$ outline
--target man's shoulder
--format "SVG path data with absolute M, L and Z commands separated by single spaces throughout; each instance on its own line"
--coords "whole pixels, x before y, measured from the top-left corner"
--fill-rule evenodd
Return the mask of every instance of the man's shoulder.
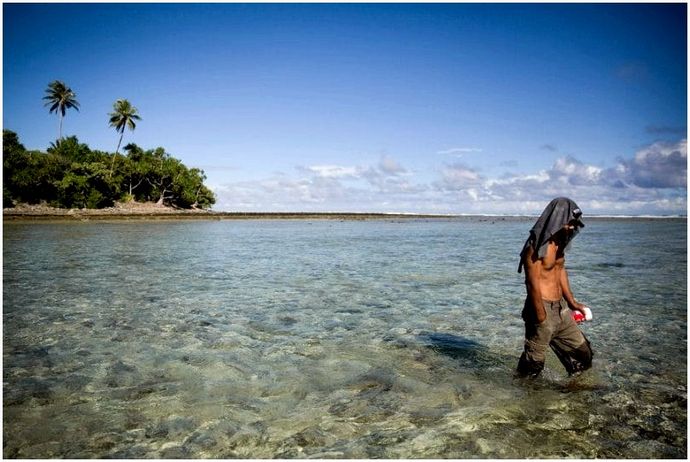
M 541 260 L 538 258 L 536 250 L 531 246 L 522 254 L 522 261 L 525 267 L 528 269 L 537 265 L 541 263 Z
M 555 264 L 563 264 L 565 260 L 565 254 L 555 243 L 549 242 L 543 256 L 539 256 L 538 251 L 530 246 L 522 255 L 522 262 L 525 267 L 541 267 L 545 265 L 550 268 Z

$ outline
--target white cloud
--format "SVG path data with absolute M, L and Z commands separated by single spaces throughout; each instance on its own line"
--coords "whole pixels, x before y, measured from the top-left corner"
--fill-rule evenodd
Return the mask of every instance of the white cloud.
M 281 173 L 264 180 L 223 185 L 215 190 L 218 198 L 215 210 L 258 211 L 405 211 L 409 209 L 420 211 L 423 209 L 414 205 L 429 187 L 410 182 L 408 170 L 392 157 L 384 154 L 377 164 L 368 166 L 318 165 L 296 167 L 297 179 Z
M 403 167 L 394 159 L 387 155 L 383 155 L 379 163 L 379 169 L 382 173 L 395 176 L 402 174 L 407 173 L 407 170 Z
M 659 142 L 638 151 L 632 161 L 623 161 L 619 171 L 624 172 L 624 178 L 638 186 L 645 188 L 675 188 L 687 186 L 687 140 L 684 139 L 677 143 Z
M 471 153 L 479 153 L 483 151 L 482 149 L 478 148 L 453 148 L 445 150 L 439 151 L 438 150 L 437 154 L 442 155 L 454 155 L 458 157 L 464 154 Z
M 361 177 L 371 185 L 379 193 L 395 195 L 408 195 L 421 192 L 426 188 L 422 185 L 418 185 L 414 184 L 409 180 L 410 174 L 401 164 L 389 155 L 383 155 L 377 165 L 362 169 Z
M 370 165 L 318 165 L 296 168 L 296 176 L 281 174 L 259 181 L 229 184 L 217 189 L 218 203 L 214 208 L 219 210 L 286 211 L 372 211 L 377 212 L 538 214 L 554 196 L 571 196 L 588 214 L 687 214 L 687 156 L 686 139 L 675 143 L 659 142 L 643 148 L 627 159 L 620 159 L 616 165 L 608 168 L 588 164 L 570 156 L 558 158 L 549 168 L 526 174 L 511 174 L 498 178 L 488 178 L 468 165 L 459 162 L 441 167 L 438 180 L 427 183 L 415 182 L 415 175 L 390 156 L 382 156 L 378 163 Z
M 607 168 L 586 164 L 571 156 L 561 157 L 548 169 L 525 175 L 509 175 L 498 179 L 484 178 L 476 171 L 462 164 L 449 165 L 441 171 L 441 180 L 435 184 L 449 198 L 459 203 L 470 202 L 464 206 L 472 210 L 482 209 L 486 213 L 538 213 L 548 201 L 554 197 L 564 195 L 572 197 L 586 212 L 588 208 L 594 213 L 667 214 L 687 214 L 687 157 L 686 140 L 675 143 L 655 143 L 637 152 L 633 158 L 620 161 L 615 167 Z
M 601 180 L 603 169 L 590 165 L 584 164 L 571 156 L 557 159 L 549 175 L 552 180 L 572 185 L 597 185 Z
M 357 167 L 349 167 L 333 165 L 317 165 L 313 166 L 305 167 L 305 171 L 306 170 L 319 176 L 325 178 L 339 178 L 354 177 L 359 174 Z
M 441 181 L 438 185 L 441 189 L 448 190 L 463 190 L 482 185 L 485 181 L 477 171 L 461 163 L 455 163 L 455 164 L 445 166 L 441 172 Z

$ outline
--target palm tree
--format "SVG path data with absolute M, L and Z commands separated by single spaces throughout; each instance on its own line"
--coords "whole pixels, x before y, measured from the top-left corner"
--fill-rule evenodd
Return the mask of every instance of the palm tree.
M 58 140 L 62 140 L 62 129 L 63 119 L 67 109 L 73 108 L 79 111 L 79 104 L 76 99 L 76 94 L 62 81 L 55 80 L 49 84 L 46 90 L 47 95 L 42 99 L 46 100 L 45 106 L 50 106 L 49 113 L 57 112 L 59 116 L 59 136 Z
M 138 110 L 126 99 L 119 99 L 114 103 L 113 112 L 109 114 L 110 118 L 110 126 L 115 128 L 120 134 L 119 142 L 118 143 L 111 167 L 110 175 L 112 175 L 114 168 L 115 159 L 118 154 L 126 126 L 133 131 L 136 127 L 135 121 L 141 120 L 141 117 L 137 114 Z

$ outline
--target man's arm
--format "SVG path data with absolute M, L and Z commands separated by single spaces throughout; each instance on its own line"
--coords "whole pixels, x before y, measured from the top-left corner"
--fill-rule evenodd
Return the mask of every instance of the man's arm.
M 583 311 L 584 305 L 576 301 L 574 297 L 570 288 L 568 276 L 567 271 L 563 261 L 563 266 L 560 273 L 560 279 L 561 291 L 569 307 L 573 310 Z
M 535 311 L 536 318 L 538 323 L 543 323 L 546 319 L 546 312 L 544 308 L 540 285 L 541 269 L 541 262 L 538 258 L 534 258 L 534 250 L 530 249 L 525 256 L 526 284 L 527 294 Z

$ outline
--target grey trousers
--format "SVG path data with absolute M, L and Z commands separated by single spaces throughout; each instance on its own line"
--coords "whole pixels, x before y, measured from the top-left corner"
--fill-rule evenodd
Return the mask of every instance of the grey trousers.
M 517 371 L 520 376 L 537 377 L 544 368 L 547 346 L 552 349 L 566 369 L 570 376 L 591 368 L 593 353 L 589 342 L 572 318 L 571 313 L 565 300 L 553 301 L 544 301 L 544 306 L 546 313 L 546 320 L 541 323 L 537 322 L 535 312 L 528 297 L 522 315 L 525 325 L 525 336 L 524 351 L 519 361 Z

